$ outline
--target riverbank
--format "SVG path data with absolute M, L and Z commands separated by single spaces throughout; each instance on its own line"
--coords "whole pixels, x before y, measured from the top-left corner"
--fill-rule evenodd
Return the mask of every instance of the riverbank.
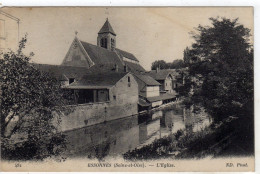
M 213 124 L 204 128 L 200 131 L 196 132 L 189 132 L 185 130 L 180 130 L 175 133 L 156 140 L 151 144 L 144 146 L 141 148 L 126 152 L 123 156 L 125 160 L 146 160 L 164 158 L 185 159 L 198 158 L 202 158 L 208 156 L 213 158 L 217 157 L 233 155 L 243 156 L 254 155 L 254 141 L 249 138 L 254 136 L 250 135 L 250 126 L 243 124 L 245 118 L 240 119 L 236 117 L 231 116 L 226 119 L 218 124 Z M 238 129 L 237 126 L 241 126 Z M 248 127 L 249 129 L 245 128 Z

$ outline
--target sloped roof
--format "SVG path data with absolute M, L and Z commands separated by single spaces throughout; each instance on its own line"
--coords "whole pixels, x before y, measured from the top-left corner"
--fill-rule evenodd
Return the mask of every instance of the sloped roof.
M 97 46 L 83 41 L 80 41 L 82 45 L 88 54 L 91 60 L 96 64 L 113 64 L 117 63 L 121 61 L 120 59 L 115 52 L 109 50 L 102 47 Z
M 68 80 L 65 78 L 75 78 L 79 79 L 80 78 L 88 72 L 88 69 L 84 67 L 65 66 L 58 65 L 40 64 L 32 63 L 31 65 L 35 67 L 37 69 L 43 72 L 45 72 L 49 73 L 59 80 Z
M 146 102 L 144 99 L 140 98 L 139 99 L 138 104 L 144 107 L 150 106 L 151 104 Z
M 107 73 L 115 72 L 117 71 L 116 68 L 115 64 L 95 64 L 95 65 L 89 68 L 88 71 L 90 73 L 101 73 L 101 72 L 105 73 L 109 72 Z M 124 72 L 124 67 L 120 65 L 121 66 L 118 66 L 118 72 Z
M 148 75 L 152 77 L 156 80 L 165 80 L 169 74 L 170 74 L 172 73 L 166 70 L 159 70 L 158 72 L 155 70 L 151 70 L 153 71 L 147 72 Z
M 129 62 L 125 61 L 123 62 L 128 66 L 128 70 L 131 72 L 136 73 L 145 72 L 146 70 L 139 64 Z
M 116 35 L 113 29 L 108 20 L 108 18 L 98 33 L 99 34 L 106 33 L 110 33 L 116 36 Z
M 124 57 L 129 59 L 132 60 L 139 62 L 137 58 L 131 53 L 121 50 L 117 48 L 115 48 L 115 49 L 121 58 L 123 58 Z
M 151 86 L 159 86 L 160 84 L 160 83 L 156 81 L 156 80 L 149 76 L 144 74 L 134 74 L 135 78 L 137 78 L 144 82 L 146 85 Z
M 123 63 L 125 63 L 128 67 L 129 71 L 134 73 L 139 72 L 145 72 L 145 69 L 139 64 L 134 63 L 126 61 L 123 61 L 123 57 L 130 58 L 128 59 L 134 60 L 138 62 L 137 58 L 132 54 L 122 50 L 116 49 L 118 51 L 111 51 L 102 47 L 97 46 L 83 41 L 80 41 L 82 45 L 88 54 L 90 58 L 95 64 L 94 66 L 100 70 L 101 71 L 107 71 L 112 69 L 113 71 L 113 66 L 114 67 L 116 63 L 118 66 L 119 72 L 124 70 L 124 66 Z M 104 68 L 99 68 L 102 66 Z M 95 68 L 90 67 L 93 69 Z
M 85 88 L 99 88 L 97 87 L 108 88 L 114 86 L 117 82 L 127 74 L 129 73 L 106 73 L 102 74 L 90 73 L 85 75 L 81 78 L 81 79 L 70 84 L 67 88 L 78 88 L 76 89 Z

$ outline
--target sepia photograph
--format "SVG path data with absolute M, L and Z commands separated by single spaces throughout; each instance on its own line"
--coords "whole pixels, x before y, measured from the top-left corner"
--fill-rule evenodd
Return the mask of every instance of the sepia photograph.
M 55 172 L 89 172 L 128 171 L 193 172 L 197 171 L 204 172 L 238 171 L 251 172 L 255 170 L 254 65 L 254 7 L 237 7 L 6 7 L 0 8 L 0 95 L 1 137 L 1 171 L 12 172 L 28 171 Z

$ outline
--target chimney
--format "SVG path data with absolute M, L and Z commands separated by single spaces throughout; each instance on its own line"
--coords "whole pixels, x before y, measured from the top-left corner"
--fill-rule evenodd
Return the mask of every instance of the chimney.
M 156 69 L 156 73 L 158 73 L 160 71 L 160 67 L 159 65 Z
M 118 72 L 118 66 L 119 65 L 115 64 L 115 72 Z
M 128 72 L 128 68 L 127 65 L 124 65 L 124 72 Z

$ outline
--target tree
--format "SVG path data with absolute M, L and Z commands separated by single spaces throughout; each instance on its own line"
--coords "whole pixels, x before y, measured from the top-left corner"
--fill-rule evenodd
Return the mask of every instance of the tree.
M 184 65 L 184 61 L 180 59 L 176 59 L 178 60 L 174 60 L 172 63 L 171 62 L 169 67 L 172 69 L 178 69 L 186 67 Z
M 2 156 L 9 158 L 15 157 L 20 158 L 41 158 L 45 155 L 51 155 L 55 154 L 54 150 L 55 146 L 61 144 L 64 140 L 64 136 L 57 132 L 57 128 L 54 123 L 54 112 L 59 113 L 63 110 L 66 103 L 59 82 L 49 74 L 41 72 L 33 67 L 29 62 L 30 58 L 34 55 L 32 52 L 29 57 L 22 53 L 27 40 L 26 36 L 20 41 L 18 50 L 16 53 L 12 51 L 3 54 L 3 59 L 0 59 L 0 88 L 1 93 L 0 97 L 1 105 L 1 144 Z M 10 144 L 8 140 L 14 135 L 20 133 L 25 136 L 25 140 L 22 146 L 18 148 L 15 144 Z M 57 123 L 60 124 L 60 119 L 59 114 L 56 114 Z M 16 151 L 20 148 L 20 152 Z
M 151 69 L 154 70 L 158 69 L 156 68 L 164 69 L 168 69 L 168 67 L 167 63 L 163 60 L 156 60 L 156 61 L 152 63 Z
M 168 63 L 163 60 L 158 60 L 152 63 L 151 69 L 154 70 L 158 69 L 156 68 L 165 69 L 179 69 L 185 67 L 184 64 L 183 60 L 179 59 L 176 60 L 172 61 L 174 62 L 170 62 Z
M 220 120 L 231 115 L 242 116 L 246 112 L 248 112 L 248 107 L 251 112 L 253 111 L 253 52 L 251 44 L 249 42 L 250 30 L 238 23 L 238 19 L 232 20 L 224 18 L 210 18 L 212 25 L 204 27 L 199 25 L 197 29 L 197 34 L 193 35 L 195 42 L 190 49 L 186 49 L 184 58 L 186 63 L 188 62 L 190 79 L 196 79 L 202 83 L 194 83 L 189 87 L 193 86 L 194 92 L 192 99 L 194 103 L 202 104 L 213 117 L 216 120 Z M 190 62 L 186 60 L 193 60 Z

